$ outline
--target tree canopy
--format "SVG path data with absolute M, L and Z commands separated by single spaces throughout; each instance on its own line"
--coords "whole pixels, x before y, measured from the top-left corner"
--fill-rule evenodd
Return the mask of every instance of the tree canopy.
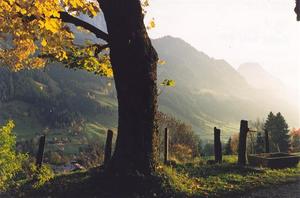
M 94 18 L 100 10 L 98 1 L 80 0 L 31 0 L 27 1 L 23 0 L 1 0 L 0 5 L 0 58 L 3 64 L 7 66 L 15 72 L 22 69 L 41 68 L 45 66 L 48 61 L 59 61 L 65 63 L 66 66 L 79 68 L 94 72 L 104 76 L 112 76 L 112 72 L 107 53 L 98 53 L 107 47 L 108 35 L 101 30 L 79 18 L 79 14 L 84 14 Z M 93 33 L 104 41 L 103 43 L 87 43 L 82 46 L 77 45 L 73 42 L 75 37 L 68 24 L 70 23 L 89 31 Z
M 265 123 L 265 130 L 269 131 L 270 132 L 271 140 L 271 150 L 276 151 L 278 151 L 278 149 L 283 152 L 287 152 L 288 151 L 290 142 L 289 135 L 288 125 L 285 120 L 281 113 L 279 112 L 275 115 L 271 112 L 270 112 Z

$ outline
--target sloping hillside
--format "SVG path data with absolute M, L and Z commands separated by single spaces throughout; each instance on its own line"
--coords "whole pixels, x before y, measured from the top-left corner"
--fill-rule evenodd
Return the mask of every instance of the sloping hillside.
M 168 36 L 153 41 L 162 61 L 163 59 L 167 63 L 159 68 L 159 75 L 160 79 L 168 78 L 176 80 L 176 88 L 165 90 L 160 97 L 160 107 L 165 111 L 181 117 L 179 118 L 186 120 L 193 124 L 195 130 L 205 137 L 211 137 L 211 132 L 214 125 L 218 126 L 224 130 L 227 134 L 238 131 L 238 124 L 241 119 L 255 119 L 258 117 L 264 117 L 270 111 L 281 111 L 287 118 L 288 122 L 292 125 L 296 125 L 299 119 L 296 108 L 291 104 L 286 102 L 289 98 L 281 95 L 280 97 L 267 89 L 258 89 L 247 82 L 243 76 L 224 60 L 217 60 L 195 49 L 191 45 L 180 39 Z
M 15 131 L 19 140 L 32 138 L 41 133 L 48 133 L 48 139 L 60 137 L 74 137 L 69 133 L 75 133 L 75 139 L 85 140 L 86 145 L 90 141 L 100 141 L 105 136 L 107 128 L 115 128 L 117 125 L 117 105 L 115 97 L 114 89 L 109 79 L 102 79 L 92 74 L 82 71 L 74 71 L 66 69 L 58 65 L 53 65 L 48 67 L 43 71 L 23 71 L 16 73 L 12 73 L 2 68 L 0 72 L 0 122 L 2 123 L 9 119 L 13 119 L 16 123 L 16 127 Z
M 250 86 L 241 74 L 237 71 L 224 60 L 216 60 L 197 50 L 187 43 L 180 39 L 168 36 L 153 41 L 161 59 L 165 60 L 166 64 L 158 67 L 159 82 L 166 78 L 176 80 L 176 86 L 171 88 L 161 88 L 162 92 L 159 97 L 159 107 L 161 111 L 168 113 L 191 124 L 196 132 L 204 139 L 211 139 L 214 125 L 220 128 L 224 131 L 223 138 L 228 138 L 229 134 L 238 131 L 240 119 L 254 119 L 265 115 L 270 111 L 282 111 L 290 123 L 297 119 L 297 114 L 285 103 Z M 103 137 L 106 128 L 117 128 L 117 108 L 116 95 L 112 79 L 105 79 L 83 71 L 75 71 L 66 69 L 58 65 L 51 65 L 44 70 L 36 71 L 24 71 L 17 73 L 12 73 L 2 68 L 0 72 L 0 119 L 1 123 L 10 118 L 16 120 L 18 138 L 30 138 L 49 129 L 57 134 L 75 130 L 79 127 L 84 137 L 92 139 L 96 137 Z

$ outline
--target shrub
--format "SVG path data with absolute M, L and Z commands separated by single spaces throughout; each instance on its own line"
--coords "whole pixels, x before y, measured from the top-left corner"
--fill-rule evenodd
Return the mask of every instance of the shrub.
M 80 153 L 78 157 L 78 162 L 86 168 L 90 168 L 98 166 L 102 164 L 104 160 L 104 149 L 103 151 L 104 145 L 101 143 L 96 142 L 92 142 L 86 147 L 80 147 L 79 150 Z
M 190 160 L 192 157 L 192 151 L 188 146 L 181 144 L 176 144 L 172 145 L 172 146 L 170 150 L 172 151 L 171 156 L 174 156 L 174 158 L 182 162 L 184 162 Z
M 163 132 L 166 127 L 170 130 L 169 136 L 170 156 L 174 161 L 178 160 L 182 162 L 190 161 L 194 158 L 199 156 L 200 154 L 201 142 L 200 138 L 196 135 L 191 126 L 184 122 L 166 114 L 159 112 L 157 116 L 158 125 L 160 133 L 160 139 L 163 140 L 164 138 L 164 134 Z M 164 141 L 160 141 L 160 150 L 163 151 L 165 146 L 163 145 Z
M 40 187 L 48 181 L 53 178 L 54 178 L 54 173 L 50 166 L 48 165 L 42 165 L 42 166 L 38 171 L 37 166 L 36 166 L 32 163 L 30 167 L 32 172 L 34 184 L 33 182 L 33 188 L 38 188 Z
M 293 128 L 290 133 L 291 138 L 291 142 L 292 152 L 300 152 L 300 128 L 298 129 Z
M 6 125 L 0 128 L 0 192 L 8 190 L 11 187 L 15 187 L 19 185 L 22 180 L 30 180 L 34 181 L 33 187 L 36 188 L 42 185 L 47 181 L 54 177 L 54 174 L 51 168 L 47 165 L 43 165 L 39 171 L 31 159 L 29 158 L 28 154 L 21 154 L 16 151 L 16 138 L 12 131 L 14 127 L 13 121 L 9 121 Z
M 239 133 L 234 133 L 231 138 L 231 144 L 232 154 L 237 154 L 238 150 L 239 138 Z
M 6 190 L 8 187 L 14 183 L 13 179 L 16 175 L 22 168 L 22 164 L 28 157 L 27 155 L 23 154 L 17 153 L 15 148 L 16 146 L 16 138 L 14 134 L 13 136 L 12 129 L 14 128 L 14 124 L 13 121 L 9 121 L 5 126 L 1 127 L 0 128 L 0 191 Z

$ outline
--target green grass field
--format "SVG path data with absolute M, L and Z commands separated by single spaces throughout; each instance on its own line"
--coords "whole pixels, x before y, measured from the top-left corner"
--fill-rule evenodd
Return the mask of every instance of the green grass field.
M 11 192 L 13 196 L 30 197 L 106 197 L 188 197 L 236 197 L 248 191 L 269 186 L 282 184 L 295 181 L 300 175 L 300 166 L 294 168 L 280 169 L 267 169 L 257 170 L 246 167 L 236 166 L 236 156 L 224 156 L 224 164 L 207 165 L 205 159 L 198 159 L 190 163 L 178 164 L 171 166 L 167 166 L 163 165 L 159 166 L 156 175 L 148 178 L 140 177 L 134 179 L 132 178 L 123 181 L 118 178 L 109 177 L 96 168 L 85 171 L 74 172 L 69 174 L 57 175 L 51 180 L 44 185 L 37 189 L 30 188 L 30 182 L 26 182 L 21 185 L 19 189 L 15 189 Z M 133 185 L 128 185 L 128 181 L 133 182 Z

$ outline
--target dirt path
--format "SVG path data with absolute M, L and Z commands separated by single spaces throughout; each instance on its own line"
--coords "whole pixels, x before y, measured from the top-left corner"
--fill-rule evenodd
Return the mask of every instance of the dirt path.
M 262 189 L 259 189 L 255 191 L 249 193 L 243 196 L 240 197 L 243 198 L 300 198 L 300 178 L 298 178 L 297 181 L 290 183 L 285 184 L 277 186 L 270 187 Z

